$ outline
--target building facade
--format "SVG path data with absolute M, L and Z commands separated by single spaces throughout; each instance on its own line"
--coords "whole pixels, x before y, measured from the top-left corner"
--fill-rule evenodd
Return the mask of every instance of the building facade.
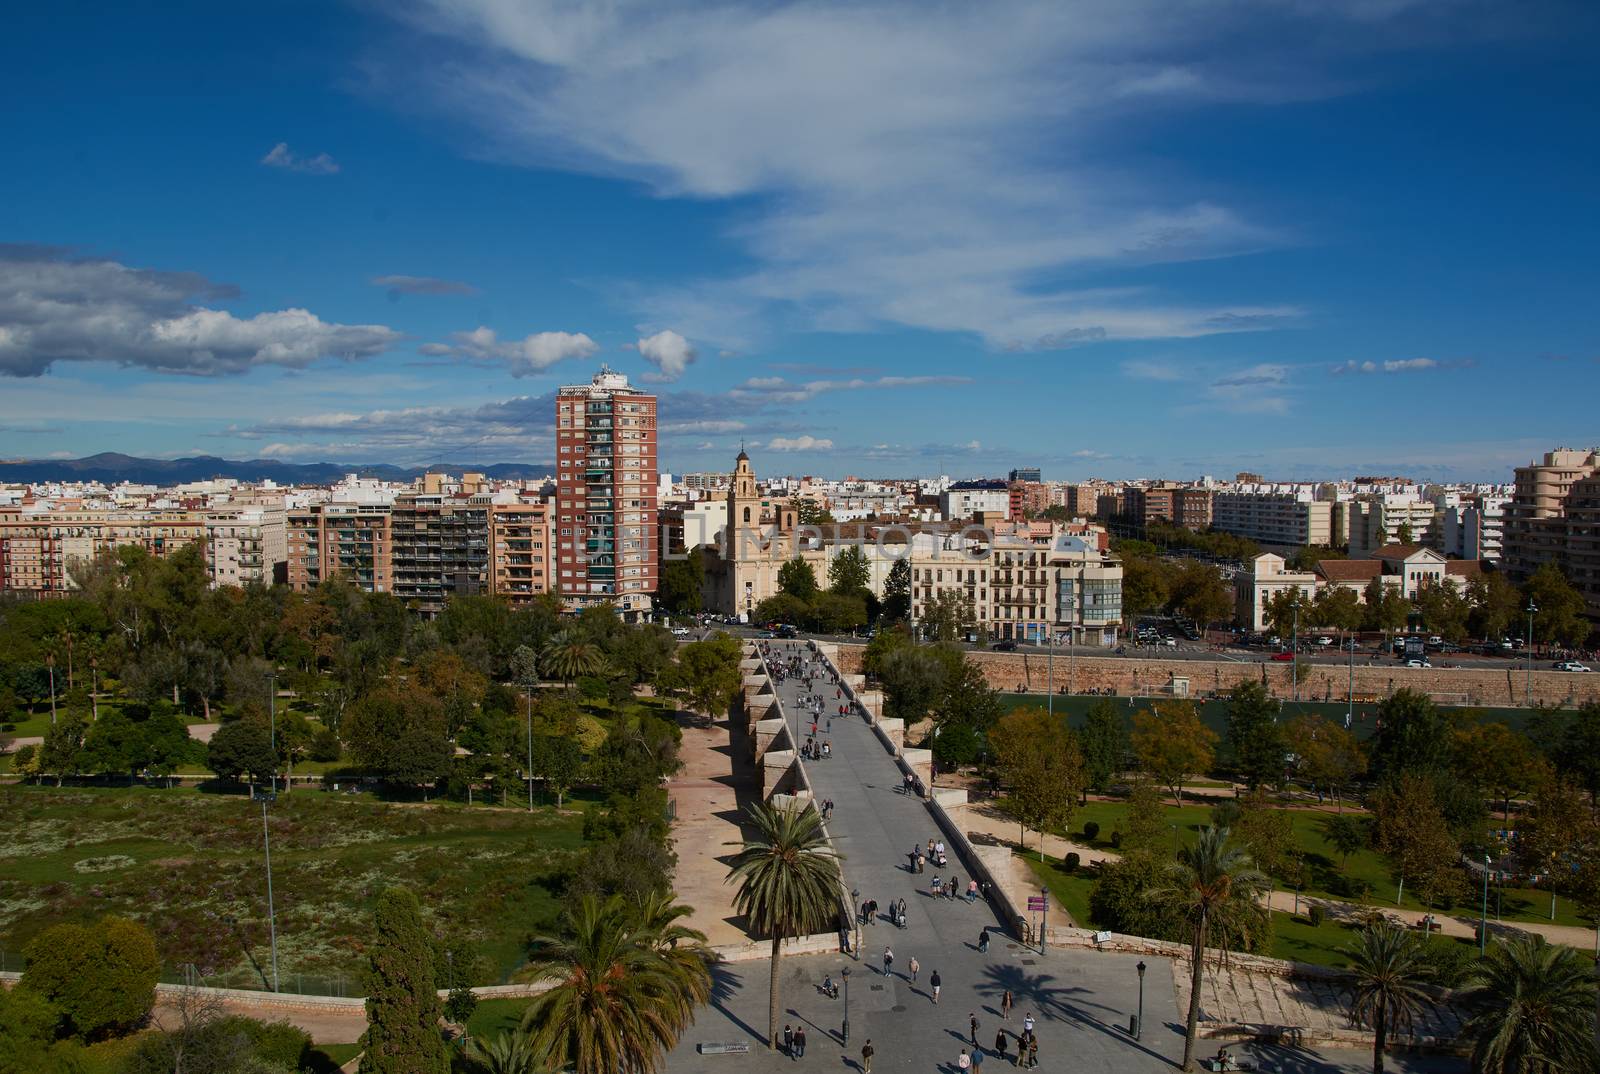
M 1262 544 L 1284 547 L 1337 544 L 1333 525 L 1334 504 L 1314 499 L 1307 493 L 1265 493 L 1234 491 L 1219 491 L 1212 497 L 1211 526 L 1214 530 L 1249 539 Z
M 1563 563 L 1568 556 L 1568 497 L 1576 484 L 1600 474 L 1600 449 L 1576 450 L 1560 448 L 1514 471 L 1513 496 L 1506 509 L 1503 543 L 1503 566 L 1512 581 L 1524 581 L 1545 563 Z
M 658 500 L 657 441 L 657 398 L 631 387 L 624 376 L 604 369 L 588 384 L 561 387 L 556 398 L 557 486 L 557 587 L 569 609 L 610 601 L 629 618 L 650 613 L 659 574 L 656 523 Z

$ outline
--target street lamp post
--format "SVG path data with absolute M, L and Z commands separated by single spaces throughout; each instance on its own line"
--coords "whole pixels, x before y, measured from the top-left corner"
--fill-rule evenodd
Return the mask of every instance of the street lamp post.
M 1301 591 L 1296 587 L 1293 611 L 1292 640 L 1291 657 L 1292 699 L 1298 703 L 1298 617 Z
M 92 677 L 91 702 L 92 712 L 92 720 L 97 722 L 98 716 L 98 705 L 97 701 L 98 687 L 98 661 L 97 657 L 92 656 L 90 662 Z
M 57 713 L 54 672 L 55 660 L 53 653 L 46 653 L 46 661 L 49 677 L 51 712 L 51 726 L 55 726 L 57 719 Z
M 1539 609 L 1534 601 L 1530 598 L 1525 609 L 1528 617 L 1528 624 L 1526 636 L 1527 657 L 1526 670 L 1525 705 L 1531 708 L 1531 694 L 1533 655 L 1533 644 L 1532 640 L 1533 618 Z
M 277 759 L 275 735 L 275 701 L 276 693 L 275 670 L 268 674 L 269 684 L 269 743 L 274 756 L 274 764 L 271 779 L 272 792 L 276 793 L 276 769 Z
M 1486 948 L 1487 922 L 1487 900 L 1488 882 L 1491 863 L 1491 857 L 1486 852 L 1484 860 L 1484 872 L 1482 892 L 1482 902 L 1480 924 L 1480 956 L 1484 955 Z
M 851 973 L 849 966 L 845 966 L 841 971 L 844 991 L 844 1007 L 842 1023 L 842 1033 L 843 1043 L 848 1044 L 850 1031 L 849 1012 L 849 984 Z
M 533 812 L 533 754 L 532 731 L 531 684 L 525 684 L 527 733 L 527 771 L 528 811 Z
M 1142 1036 L 1142 1026 L 1143 1020 L 1142 1016 L 1145 974 L 1147 969 L 1146 963 L 1141 960 L 1136 967 L 1138 978 L 1138 1011 L 1135 1019 L 1134 1034 L 1135 1040 L 1140 1040 Z
M 264 857 L 265 861 L 272 970 L 272 985 L 274 993 L 279 991 L 279 978 L 275 926 L 275 912 L 273 896 L 270 851 L 270 837 L 268 823 L 268 806 L 276 797 L 275 792 L 262 792 L 258 789 L 255 796 L 261 803 L 263 830 Z
M 1041 886 L 1042 905 L 1040 931 L 1040 955 L 1043 956 L 1046 952 L 1046 944 L 1048 913 L 1048 889 Z
M 858 888 L 852 888 L 851 892 L 853 919 L 853 931 L 854 939 L 852 943 L 852 953 L 856 960 L 861 960 L 859 951 L 861 939 L 860 933 L 861 919 L 859 904 L 860 893 Z

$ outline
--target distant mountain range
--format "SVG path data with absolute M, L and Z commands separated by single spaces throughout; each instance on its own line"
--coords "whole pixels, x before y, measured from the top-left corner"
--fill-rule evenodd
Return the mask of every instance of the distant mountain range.
M 151 459 L 116 453 L 103 453 L 83 458 L 64 460 L 0 460 L 0 484 L 57 481 L 92 481 L 110 484 L 129 482 L 137 484 L 171 485 L 224 477 L 253 482 L 270 479 L 280 484 L 330 485 L 350 473 L 392 481 L 408 481 L 426 472 L 462 473 L 474 472 L 498 479 L 529 479 L 547 477 L 555 472 L 552 464 L 502 463 L 439 463 L 423 467 L 402 467 L 386 464 L 361 465 L 329 462 L 298 464 L 269 459 L 231 460 L 209 456 L 168 459 Z

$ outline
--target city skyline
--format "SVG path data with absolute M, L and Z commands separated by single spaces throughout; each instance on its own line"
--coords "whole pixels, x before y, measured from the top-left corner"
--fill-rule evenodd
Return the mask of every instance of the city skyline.
M 547 8 L 477 3 L 235 12 L 24 13 L 1 53 L 8 97 L 32 102 L 0 121 L 19 166 L 0 175 L 9 220 L 0 245 L 0 457 L 81 457 L 99 452 L 364 463 L 555 461 L 554 393 L 609 364 L 659 396 L 662 470 L 723 470 L 743 440 L 769 473 L 968 476 L 1039 464 L 1050 479 L 1226 476 L 1253 469 L 1276 481 L 1399 472 L 1418 480 L 1500 481 L 1553 444 L 1594 442 L 1586 385 L 1600 384 L 1600 350 L 1587 309 L 1596 221 L 1586 207 L 1598 160 L 1582 102 L 1596 96 L 1594 16 L 1575 4 L 1545 3 L 1512 15 L 1471 4 L 1349 3 L 1319 10 L 1206 4 L 1181 19 L 1152 4 L 1010 3 L 984 17 L 884 3 L 852 8 Z M 86 73 L 66 80 L 56 58 L 80 55 Z

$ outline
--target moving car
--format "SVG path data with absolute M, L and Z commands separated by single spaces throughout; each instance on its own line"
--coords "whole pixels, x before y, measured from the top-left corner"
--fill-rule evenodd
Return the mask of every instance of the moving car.
M 1432 666 L 1430 662 L 1424 658 L 1412 658 L 1405 661 L 1404 666 L 1408 668 L 1431 668 Z
M 994 643 L 991 647 L 994 651 L 1005 652 L 1013 652 L 1017 650 L 1017 642 L 1009 639 L 1004 639 Z
M 1295 659 L 1295 653 L 1288 651 L 1281 651 L 1273 654 L 1271 658 L 1273 661 L 1290 662 Z
M 1587 666 L 1576 661 L 1566 661 L 1564 662 L 1559 662 L 1554 666 L 1558 670 L 1569 672 L 1589 672 L 1591 669 Z

